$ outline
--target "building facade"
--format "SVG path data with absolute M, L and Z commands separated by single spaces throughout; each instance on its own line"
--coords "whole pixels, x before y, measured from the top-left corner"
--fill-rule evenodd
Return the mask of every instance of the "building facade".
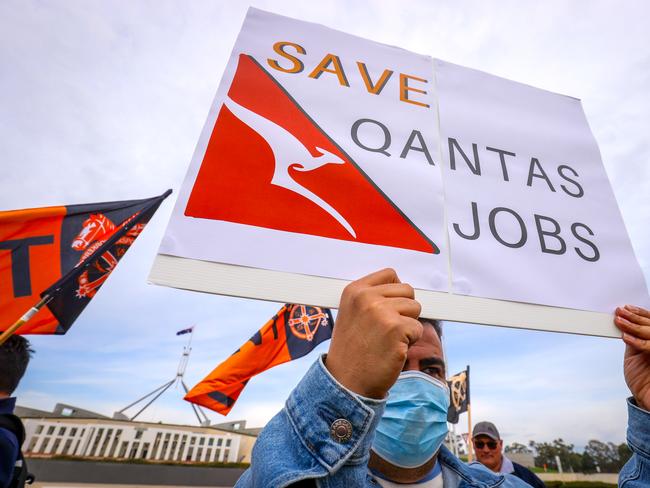
M 25 409 L 17 412 L 25 424 L 26 436 L 23 451 L 29 456 L 64 456 L 105 459 L 136 459 L 157 462 L 196 463 L 222 462 L 227 463 L 249 463 L 253 445 L 256 439 L 256 429 L 246 429 L 244 421 L 205 427 L 143 422 L 113 419 L 72 407 L 59 404 L 52 413 Z

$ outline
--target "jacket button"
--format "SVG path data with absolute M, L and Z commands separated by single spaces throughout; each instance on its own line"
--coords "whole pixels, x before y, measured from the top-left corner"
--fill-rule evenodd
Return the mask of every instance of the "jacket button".
M 343 443 L 348 442 L 352 435 L 352 424 L 348 420 L 344 419 L 336 419 L 331 425 L 330 430 L 330 434 L 333 439 L 338 442 Z

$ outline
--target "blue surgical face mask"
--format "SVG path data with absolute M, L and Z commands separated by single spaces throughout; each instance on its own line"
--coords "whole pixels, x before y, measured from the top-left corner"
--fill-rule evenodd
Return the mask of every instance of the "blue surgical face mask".
M 400 374 L 399 378 L 390 390 L 384 413 L 378 424 L 372 448 L 377 455 L 396 466 L 406 468 L 420 467 L 436 454 L 448 433 L 447 416 L 450 401 L 448 387 L 445 383 L 419 371 L 407 371 Z

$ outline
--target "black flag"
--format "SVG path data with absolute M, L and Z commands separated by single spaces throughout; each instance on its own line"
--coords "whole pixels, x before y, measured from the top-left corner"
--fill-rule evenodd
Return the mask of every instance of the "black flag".
M 448 422 L 455 424 L 458 423 L 460 414 L 466 412 L 470 403 L 470 394 L 469 373 L 470 369 L 467 365 L 467 369 L 453 376 L 447 380 L 450 392 L 450 406 L 448 412 Z
M 88 205 L 87 220 L 79 223 L 81 231 L 76 237 L 72 234 L 64 237 L 75 244 L 82 241 L 98 228 L 108 228 L 106 232 L 83 251 L 79 251 L 80 257 L 71 256 L 79 262 L 73 265 L 70 270 L 51 286 L 40 294 L 42 298 L 49 298 L 46 305 L 59 324 L 56 333 L 62 334 L 67 331 L 106 280 L 124 254 L 142 231 L 161 203 L 172 192 L 169 190 L 160 196 L 143 200 L 95 205 Z M 107 215 L 113 218 L 117 223 L 113 224 Z M 101 207 L 102 213 L 95 207 Z

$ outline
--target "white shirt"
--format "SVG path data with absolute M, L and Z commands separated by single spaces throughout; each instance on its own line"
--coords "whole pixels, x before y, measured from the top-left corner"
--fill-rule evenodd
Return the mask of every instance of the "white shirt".
M 511 460 L 504 455 L 502 457 L 502 461 L 499 473 L 504 474 L 509 474 L 514 472 L 514 466 Z

